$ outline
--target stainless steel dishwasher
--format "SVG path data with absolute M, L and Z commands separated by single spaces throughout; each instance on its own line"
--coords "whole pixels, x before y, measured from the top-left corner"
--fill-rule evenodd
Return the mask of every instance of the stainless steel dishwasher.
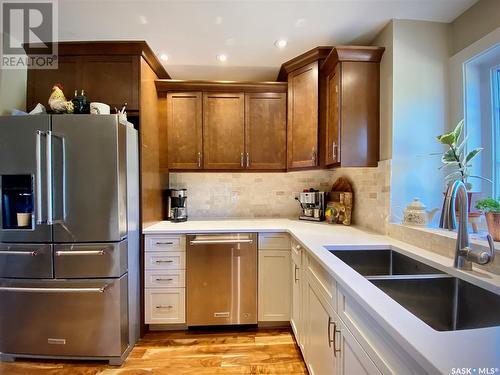
M 253 233 L 232 233 L 230 234 L 209 234 L 187 235 L 187 326 L 221 325 L 257 324 L 257 235 Z

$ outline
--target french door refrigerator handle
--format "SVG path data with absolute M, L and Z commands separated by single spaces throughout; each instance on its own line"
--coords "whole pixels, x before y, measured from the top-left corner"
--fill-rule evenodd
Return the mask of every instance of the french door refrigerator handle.
M 13 292 L 39 293 L 104 293 L 106 289 L 110 285 L 105 285 L 101 287 L 77 288 L 63 288 L 27 287 L 0 287 L 0 291 Z
M 50 165 L 52 165 L 52 137 L 58 138 L 61 140 L 62 150 L 62 171 L 61 175 L 62 181 L 62 195 L 61 200 L 62 214 L 61 218 L 54 217 L 52 206 L 53 201 L 52 188 L 52 184 L 49 185 L 51 186 L 50 201 L 50 215 L 48 218 L 49 224 L 64 223 L 66 219 L 67 215 L 66 208 L 66 144 L 64 136 L 53 132 L 49 131 L 47 135 L 48 142 L 47 149 L 50 145 L 50 158 L 48 155 L 46 160 L 50 160 Z M 50 174 L 47 175 L 48 180 L 52 181 L 52 169 L 50 169 Z M 47 167 L 49 171 L 49 162 L 47 162 Z
M 41 136 L 46 133 L 38 129 L 36 132 L 35 154 L 36 160 L 35 183 L 36 207 L 35 206 L 36 215 L 36 224 L 40 225 L 44 223 L 43 219 L 42 210 L 42 173 L 41 140 Z
M 47 225 L 53 225 L 54 223 L 53 213 L 52 206 L 53 202 L 52 201 L 52 132 L 47 130 L 46 137 L 46 175 L 47 179 L 46 183 L 47 193 Z

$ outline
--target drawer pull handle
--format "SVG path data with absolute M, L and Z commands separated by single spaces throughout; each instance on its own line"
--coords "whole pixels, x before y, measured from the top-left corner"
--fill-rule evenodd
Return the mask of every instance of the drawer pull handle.
M 156 278 L 156 281 L 160 282 L 163 281 L 173 281 L 173 279 L 171 278 Z
M 154 262 L 159 263 L 172 263 L 175 261 L 171 260 L 157 260 Z
M 295 282 L 299 281 L 299 278 L 297 276 L 297 272 L 299 269 L 300 268 L 296 265 L 294 265 L 294 278 Z
M 162 305 L 158 305 L 157 307 L 156 305 L 156 309 L 172 309 L 173 307 L 172 305 L 168 305 L 166 306 Z
M 161 242 L 159 241 L 155 243 L 158 245 L 173 245 L 173 242 Z
M 56 251 L 56 256 L 66 256 L 95 255 L 102 256 L 105 254 L 105 250 L 100 249 L 102 250 L 95 250 L 75 251 Z
M 52 288 L 48 287 L 44 288 L 44 287 L 40 288 L 32 287 L 0 287 L 0 291 L 13 292 L 39 293 L 104 293 L 106 289 L 109 285 L 106 285 L 102 287 L 78 288 Z
M 335 327 L 335 323 L 333 322 L 331 317 L 328 317 L 328 323 L 327 327 L 328 335 L 328 345 L 331 349 L 333 343 L 334 345 L 335 343 L 335 334 L 334 332 L 334 337 L 332 341 L 331 334 L 331 330 L 330 328 L 333 323 L 334 327 Z M 335 332 L 335 328 L 334 329 Z
M 36 251 L 0 251 L 0 255 L 12 255 L 37 256 L 38 254 L 39 253 L 35 250 Z

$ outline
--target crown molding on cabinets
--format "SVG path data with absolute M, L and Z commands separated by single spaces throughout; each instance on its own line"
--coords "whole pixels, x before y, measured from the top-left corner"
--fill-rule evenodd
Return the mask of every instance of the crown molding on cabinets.
M 335 46 L 325 59 L 320 68 L 324 75 L 332 72 L 338 62 L 374 62 L 379 63 L 385 50 L 385 47 L 365 46 Z
M 192 80 L 183 80 L 161 79 L 156 81 L 157 92 L 178 91 L 228 92 L 241 92 L 252 93 L 261 92 L 286 93 L 288 84 L 285 82 L 262 82 L 228 81 L 214 81 Z
M 282 64 L 276 81 L 286 81 L 289 73 L 309 64 L 319 60 L 325 59 L 332 50 L 333 46 L 318 46 Z

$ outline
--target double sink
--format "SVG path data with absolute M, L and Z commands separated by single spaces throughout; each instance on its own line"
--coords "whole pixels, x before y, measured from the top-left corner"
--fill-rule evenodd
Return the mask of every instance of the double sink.
M 434 329 L 440 331 L 448 331 L 491 327 L 500 325 L 500 296 L 477 286 L 447 274 L 433 267 L 389 249 L 377 250 L 333 250 L 326 247 L 330 252 L 363 276 L 402 306 Z

